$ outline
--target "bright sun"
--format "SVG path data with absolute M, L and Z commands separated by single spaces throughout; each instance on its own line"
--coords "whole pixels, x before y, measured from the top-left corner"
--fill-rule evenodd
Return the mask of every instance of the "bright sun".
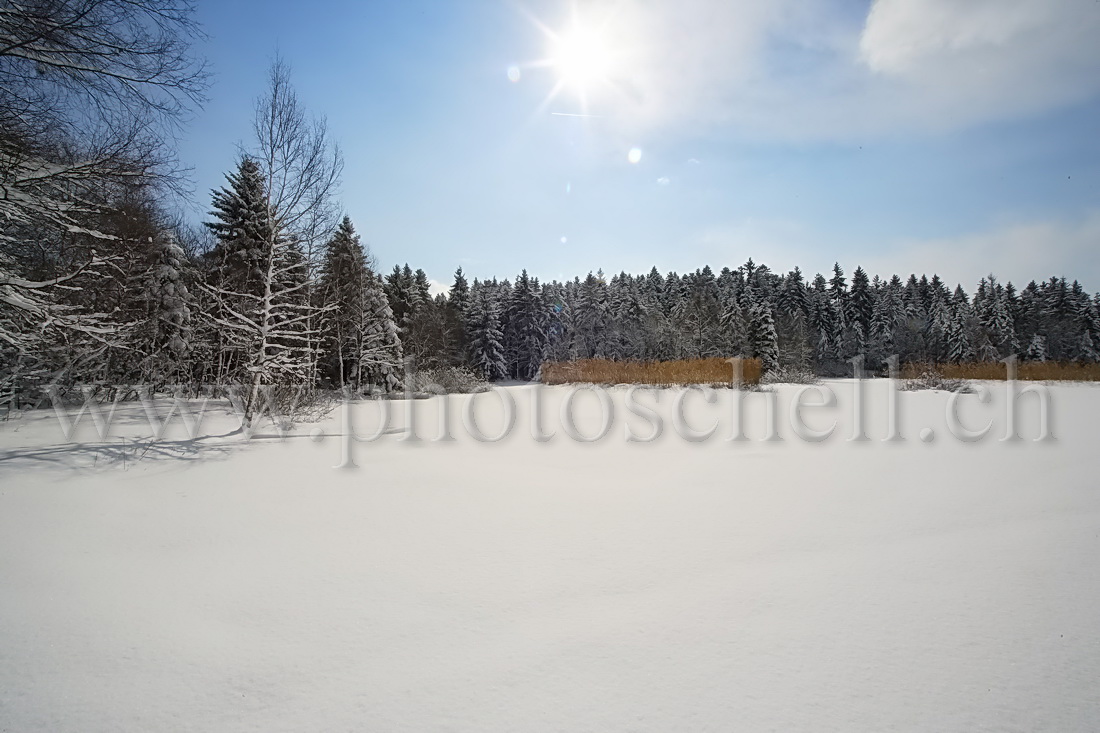
M 610 70 L 610 57 L 607 47 L 599 34 L 589 29 L 578 27 L 556 40 L 552 62 L 564 83 L 582 93 L 596 82 L 605 81 Z
M 541 59 L 510 67 L 507 76 L 514 84 L 522 78 L 523 68 L 550 68 L 558 79 L 538 109 L 539 114 L 558 98 L 562 92 L 568 90 L 579 105 L 578 112 L 554 111 L 555 115 L 590 117 L 600 117 L 589 113 L 589 104 L 594 98 L 607 101 L 608 92 L 617 89 L 616 77 L 622 72 L 625 60 L 621 48 L 608 40 L 622 36 L 615 33 L 614 11 L 596 22 L 579 16 L 574 4 L 571 23 L 567 30 L 555 31 L 528 12 L 528 17 L 549 41 L 547 56 Z

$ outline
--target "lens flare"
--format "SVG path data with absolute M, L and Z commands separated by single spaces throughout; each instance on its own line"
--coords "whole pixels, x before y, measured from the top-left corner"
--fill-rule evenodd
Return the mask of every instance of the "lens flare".
M 639 163 L 642 157 L 642 150 L 637 147 L 632 147 L 628 153 L 627 159 L 631 164 L 635 164 Z

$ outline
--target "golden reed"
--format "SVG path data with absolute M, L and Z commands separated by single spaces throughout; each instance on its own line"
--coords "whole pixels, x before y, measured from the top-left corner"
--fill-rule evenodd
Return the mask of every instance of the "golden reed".
M 544 362 L 541 369 L 541 382 L 551 385 L 573 383 L 618 384 L 681 385 L 692 384 L 729 385 L 734 375 L 734 364 L 727 358 L 706 358 L 669 361 L 615 361 L 604 359 L 591 359 L 562 362 Z M 741 364 L 743 384 L 759 384 L 762 371 L 761 360 L 753 358 L 737 358 Z

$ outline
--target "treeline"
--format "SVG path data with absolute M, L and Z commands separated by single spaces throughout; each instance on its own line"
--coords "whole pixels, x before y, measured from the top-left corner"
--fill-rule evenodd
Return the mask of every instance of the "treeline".
M 534 379 L 543 362 L 598 358 L 647 361 L 733 356 L 759 357 L 766 372 L 781 369 L 811 371 L 820 375 L 851 374 L 850 358 L 863 354 L 868 370 L 882 370 L 893 354 L 903 363 L 997 361 L 1015 355 L 1025 360 L 1094 362 L 1100 359 L 1100 295 L 1089 295 L 1078 282 L 1056 277 L 1018 290 L 1010 282 L 1002 284 L 992 275 L 982 279 L 971 296 L 960 286 L 950 289 L 939 276 L 871 278 L 858 266 L 849 280 L 838 263 L 827 280 L 821 273 L 807 282 L 799 268 L 782 275 L 750 260 L 737 268 L 724 268 L 716 275 L 709 266 L 688 274 L 662 274 L 654 268 L 646 276 L 621 273 L 608 279 L 600 272 L 566 282 L 540 283 L 523 272 L 513 281 L 476 281 L 470 286 L 460 268 L 448 297 L 429 298 L 424 274 L 397 267 L 387 278 L 387 290 L 408 350 L 423 359 L 470 365 L 489 379 Z

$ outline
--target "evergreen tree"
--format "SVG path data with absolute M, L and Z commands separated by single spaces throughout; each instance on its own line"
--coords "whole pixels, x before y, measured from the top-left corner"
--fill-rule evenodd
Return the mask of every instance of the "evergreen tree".
M 263 172 L 253 158 L 244 155 L 239 162 L 235 173 L 225 174 L 230 186 L 212 192 L 212 210 L 210 214 L 215 219 L 204 224 L 216 235 L 218 242 L 211 256 L 219 263 L 220 286 L 226 290 L 258 296 L 262 290 L 274 224 L 268 211 Z
M 928 358 L 933 361 L 939 361 L 947 357 L 947 345 L 946 336 L 951 319 L 951 312 L 944 298 L 943 294 L 939 289 L 935 289 L 929 308 L 929 316 L 926 326 L 926 342 L 928 346 Z
M 1018 353 L 1019 349 L 1011 307 L 1007 292 L 998 285 L 995 289 L 992 299 L 992 306 L 990 310 L 989 330 L 993 337 L 993 342 L 996 348 L 995 360 L 999 360 Z
M 417 276 L 407 263 L 403 267 L 395 265 L 393 270 L 385 279 L 385 291 L 395 318 L 402 333 L 406 335 L 412 320 L 414 312 L 421 303 L 423 293 L 417 283 Z
M 901 302 L 900 282 L 895 275 L 893 280 L 882 287 L 875 292 L 868 343 L 868 349 L 866 367 L 873 369 L 880 368 L 887 358 L 894 354 L 895 346 L 895 331 L 899 322 L 903 306 Z
M 318 295 L 325 309 L 321 317 L 321 362 L 322 372 L 329 382 L 339 387 L 352 384 L 358 387 L 359 367 L 363 338 L 365 295 L 369 274 L 360 240 L 349 217 L 345 216 L 334 234 L 324 248 Z
M 736 291 L 727 296 L 721 316 L 721 324 L 724 331 L 730 354 L 737 356 L 751 356 L 752 346 L 749 330 L 749 320 Z
M 767 303 L 750 291 L 749 302 L 749 325 L 752 356 L 761 359 L 763 370 L 766 374 L 779 368 L 779 354 L 778 341 L 771 309 Z
M 469 301 L 469 288 L 467 280 L 464 275 L 461 267 L 458 267 L 454 275 L 454 281 L 448 296 L 449 301 L 459 315 L 464 315 L 467 306 Z
M 403 347 L 395 319 L 380 278 L 367 269 L 363 291 L 363 317 L 357 366 L 359 370 L 357 382 L 361 390 L 366 386 L 376 387 L 384 391 L 397 391 L 402 385 Z
M 607 334 L 610 319 L 607 286 L 602 270 L 595 275 L 590 272 L 577 291 L 576 312 L 575 348 L 578 358 L 602 358 L 610 356 L 607 341 Z
M 1079 282 L 1075 280 L 1071 286 L 1068 298 L 1068 310 L 1076 336 L 1076 342 L 1072 355 L 1075 360 L 1082 361 L 1096 361 L 1096 354 L 1095 345 L 1100 334 L 1100 322 L 1092 300 L 1083 289 Z
M 507 370 L 503 348 L 503 334 L 500 319 L 500 309 L 492 288 L 487 284 L 482 284 L 475 280 L 467 313 L 466 329 L 470 342 L 470 360 L 473 367 L 488 380 L 496 381 L 505 377 Z
M 770 308 L 764 304 L 760 304 L 752 313 L 754 328 L 754 356 L 761 359 L 764 373 L 779 369 L 779 354 L 777 337 Z
M 677 317 L 687 350 L 685 355 L 691 357 L 702 357 L 718 355 L 719 351 L 714 339 L 721 313 L 719 307 L 717 282 L 709 265 L 698 271 L 692 276 L 686 279 L 684 291 L 686 296 L 677 310 Z
M 807 325 L 807 298 L 805 284 L 800 270 L 797 266 L 783 279 L 777 294 L 777 333 L 779 338 L 780 360 L 782 364 L 803 369 L 808 368 L 811 350 L 808 338 L 809 333 Z
M 952 362 L 959 363 L 969 360 L 973 354 L 967 332 L 963 322 L 963 315 L 959 310 L 949 316 L 945 336 L 947 359 Z
M 413 271 L 407 263 L 402 267 L 396 266 L 385 282 L 385 291 L 398 326 L 406 357 L 412 357 L 418 366 L 432 366 L 448 361 L 448 355 L 443 353 L 443 345 L 447 338 L 444 332 L 446 327 L 446 315 L 431 298 L 429 282 L 425 272 L 421 269 Z
M 468 284 L 461 267 L 455 271 L 454 282 L 445 301 L 438 306 L 442 309 L 444 319 L 442 352 L 446 362 L 455 365 L 465 364 L 468 348 L 468 340 L 466 332 L 466 314 L 470 297 Z
M 545 319 L 539 294 L 537 281 L 532 281 L 525 270 L 518 277 L 509 296 L 502 331 L 503 349 L 508 375 L 516 379 L 531 380 L 539 373 L 546 345 Z
M 868 333 L 870 329 L 870 323 L 873 311 L 874 302 L 867 274 L 861 267 L 857 267 L 853 273 L 849 298 L 849 320 L 859 323 L 864 333 Z
M 1047 356 L 1046 341 L 1045 337 L 1040 334 L 1035 334 L 1032 338 L 1027 351 L 1027 357 L 1029 360 L 1043 362 L 1047 360 Z
M 834 314 L 838 320 L 837 324 L 839 328 L 843 328 L 847 320 L 849 307 L 847 286 L 843 270 L 838 263 L 834 263 L 833 276 L 828 282 L 828 292 Z
M 154 241 L 154 260 L 146 276 L 144 295 L 146 303 L 146 314 L 143 330 L 144 344 L 138 349 L 146 355 L 143 366 L 144 380 L 153 385 L 171 381 L 180 384 L 190 381 L 187 363 L 192 351 L 192 318 L 195 302 L 188 285 L 190 278 L 190 267 L 186 256 L 172 232 L 168 231 Z

